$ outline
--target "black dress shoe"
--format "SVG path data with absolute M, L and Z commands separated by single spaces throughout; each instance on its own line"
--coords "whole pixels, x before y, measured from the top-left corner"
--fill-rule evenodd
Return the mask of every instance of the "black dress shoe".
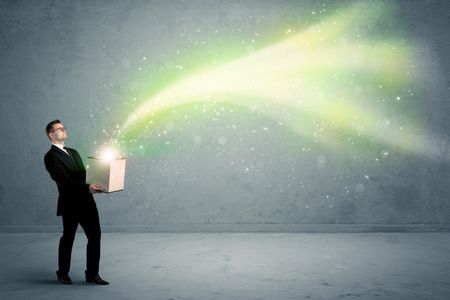
M 94 283 L 100 285 L 109 285 L 109 282 L 108 282 L 104 280 L 98 275 L 97 276 L 91 277 L 86 277 L 86 282 L 90 283 Z
M 57 275 L 58 281 L 64 284 L 71 284 L 73 283 L 71 279 L 68 274 L 63 274 L 65 275 L 61 274 L 58 270 L 56 273 Z

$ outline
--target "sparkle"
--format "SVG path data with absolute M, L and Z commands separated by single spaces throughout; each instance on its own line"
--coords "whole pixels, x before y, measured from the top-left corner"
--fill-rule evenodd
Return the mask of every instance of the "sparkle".
M 222 137 L 219 137 L 218 141 L 220 145 L 225 145 L 227 141 L 227 140 L 224 136 L 220 136 Z

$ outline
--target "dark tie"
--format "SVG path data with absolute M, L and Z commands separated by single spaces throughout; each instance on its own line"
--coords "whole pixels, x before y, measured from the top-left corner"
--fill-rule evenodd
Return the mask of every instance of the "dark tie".
M 67 153 L 70 157 L 71 157 L 70 153 L 67 147 L 63 147 L 63 148 Z

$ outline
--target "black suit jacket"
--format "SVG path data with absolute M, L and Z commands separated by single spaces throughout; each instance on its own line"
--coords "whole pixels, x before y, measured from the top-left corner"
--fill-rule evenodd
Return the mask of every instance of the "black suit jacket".
M 46 154 L 44 158 L 45 167 L 52 179 L 56 182 L 59 194 L 57 209 L 57 215 L 76 214 L 81 213 L 87 209 L 95 205 L 94 199 L 92 195 L 89 191 L 89 184 L 86 183 L 86 171 L 81 158 L 77 151 L 71 148 L 66 148 L 70 155 L 67 155 L 64 151 L 53 145 L 51 148 Z

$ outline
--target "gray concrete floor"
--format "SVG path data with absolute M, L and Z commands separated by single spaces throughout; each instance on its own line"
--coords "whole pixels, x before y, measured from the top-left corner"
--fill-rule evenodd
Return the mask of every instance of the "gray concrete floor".
M 74 284 L 68 287 L 57 282 L 55 275 L 59 233 L 2 233 L 0 249 L 0 299 L 166 299 L 373 299 L 450 299 L 450 233 L 284 233 L 103 233 L 102 240 L 101 276 L 112 283 L 108 286 L 96 286 L 84 283 L 85 236 L 78 232 L 73 251 L 71 276 Z

